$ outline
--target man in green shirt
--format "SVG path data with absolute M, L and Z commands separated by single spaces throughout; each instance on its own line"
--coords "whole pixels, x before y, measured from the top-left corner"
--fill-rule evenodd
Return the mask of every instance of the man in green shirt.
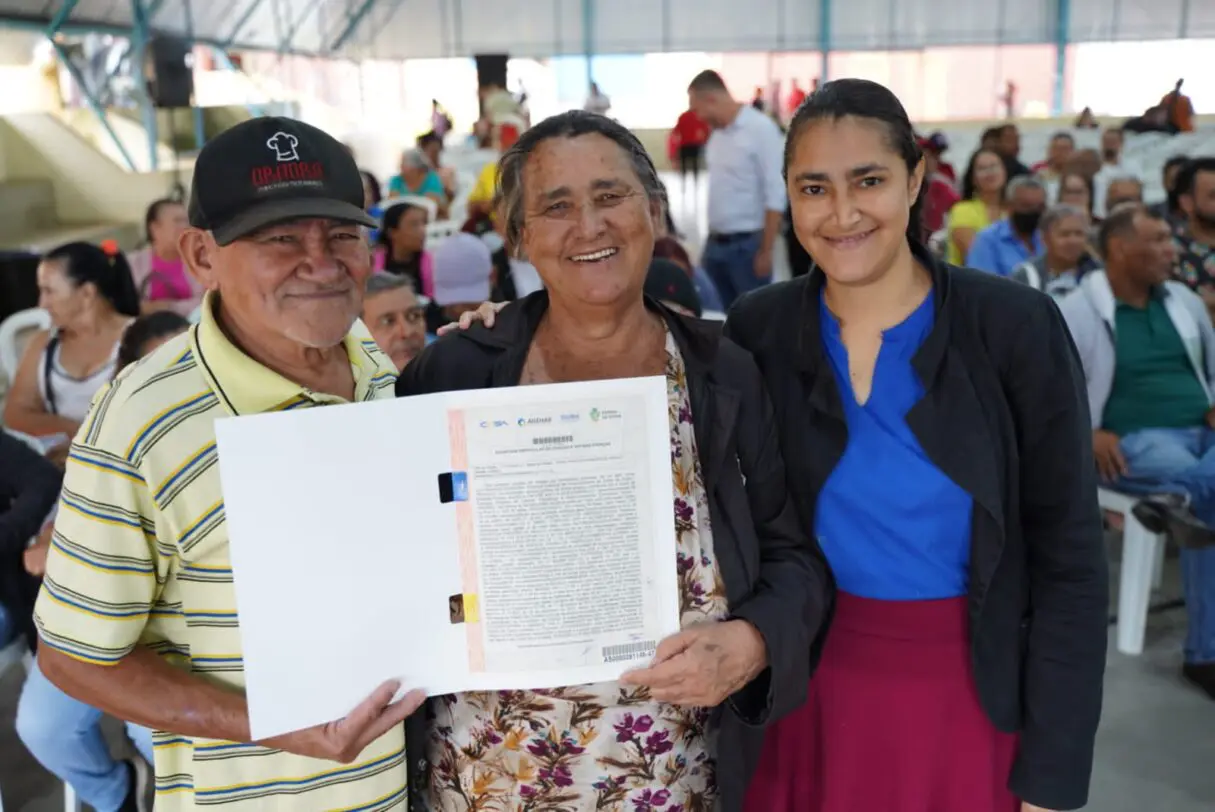
M 1134 514 L 1147 524 L 1171 531 L 1182 544 L 1182 567 L 1189 626 L 1183 674 L 1215 700 L 1215 545 L 1215 400 L 1215 331 L 1202 300 L 1183 284 L 1170 280 L 1174 254 L 1169 224 L 1138 203 L 1116 208 L 1102 225 L 1099 241 L 1106 269 L 1092 271 L 1059 303 L 1084 366 L 1094 433 L 1095 462 L 1108 487 L 1145 495 Z

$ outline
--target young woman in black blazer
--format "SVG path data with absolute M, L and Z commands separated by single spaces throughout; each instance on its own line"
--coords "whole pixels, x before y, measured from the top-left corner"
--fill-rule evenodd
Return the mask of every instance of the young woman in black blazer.
M 917 201 L 925 167 L 907 114 L 890 90 L 869 81 L 847 79 L 826 83 L 800 108 L 790 127 L 784 158 L 793 229 L 817 265 L 809 275 L 757 291 L 734 305 L 726 333 L 756 357 L 773 400 L 791 487 L 802 521 L 817 537 L 839 584 L 833 624 L 812 650 L 817 666 L 806 705 L 772 729 L 747 805 L 754 812 L 1006 812 L 1073 809 L 1085 805 L 1101 701 L 1107 635 L 1108 577 L 1098 506 L 1083 374 L 1064 322 L 1049 298 L 1022 285 L 934 260 L 919 242 Z

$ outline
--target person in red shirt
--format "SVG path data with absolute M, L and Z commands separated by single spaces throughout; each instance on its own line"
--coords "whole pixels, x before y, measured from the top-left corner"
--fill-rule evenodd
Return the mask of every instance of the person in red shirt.
M 680 115 L 670 137 L 670 144 L 674 155 L 678 160 L 681 177 L 681 188 L 686 195 L 686 187 L 689 176 L 692 180 L 692 194 L 695 195 L 702 162 L 703 150 L 709 136 L 709 128 L 690 107 Z
M 925 153 L 930 153 L 935 157 L 937 169 L 952 185 L 957 186 L 957 178 L 956 171 L 952 165 L 942 157 L 950 145 L 944 133 L 938 130 L 926 137 L 920 139 L 921 146 Z
M 795 113 L 807 96 L 806 92 L 801 87 L 797 80 L 793 79 L 791 83 L 791 87 L 787 101 L 787 119 L 790 121 Z
M 921 138 L 920 143 L 925 162 L 925 182 L 924 186 L 922 224 L 927 236 L 937 232 L 945 227 L 947 214 L 954 204 L 960 200 L 960 196 L 952 180 L 942 172 L 939 154 L 929 138 Z

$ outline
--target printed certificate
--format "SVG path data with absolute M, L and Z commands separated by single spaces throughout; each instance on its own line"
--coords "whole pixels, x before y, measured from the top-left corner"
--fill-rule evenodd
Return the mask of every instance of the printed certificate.
M 676 554 L 666 381 L 659 377 L 461 392 L 229 419 L 216 426 L 253 737 L 262 738 L 340 718 L 387 678 L 435 695 L 462 691 L 543 688 L 607 681 L 649 662 L 659 641 L 678 630 Z

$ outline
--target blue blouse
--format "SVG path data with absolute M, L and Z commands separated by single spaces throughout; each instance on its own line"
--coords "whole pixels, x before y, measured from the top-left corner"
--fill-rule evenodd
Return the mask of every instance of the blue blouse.
M 818 497 L 815 524 L 816 534 L 841 590 L 860 597 L 889 600 L 923 600 L 956 597 L 967 594 L 973 499 L 930 461 L 905 421 L 908 410 L 924 396 L 924 389 L 910 362 L 934 324 L 933 296 L 929 296 L 905 321 L 884 332 L 873 375 L 870 396 L 864 406 L 857 403 L 850 381 L 847 351 L 841 340 L 839 322 L 820 299 L 821 337 L 841 394 L 848 431 L 848 446 Z

